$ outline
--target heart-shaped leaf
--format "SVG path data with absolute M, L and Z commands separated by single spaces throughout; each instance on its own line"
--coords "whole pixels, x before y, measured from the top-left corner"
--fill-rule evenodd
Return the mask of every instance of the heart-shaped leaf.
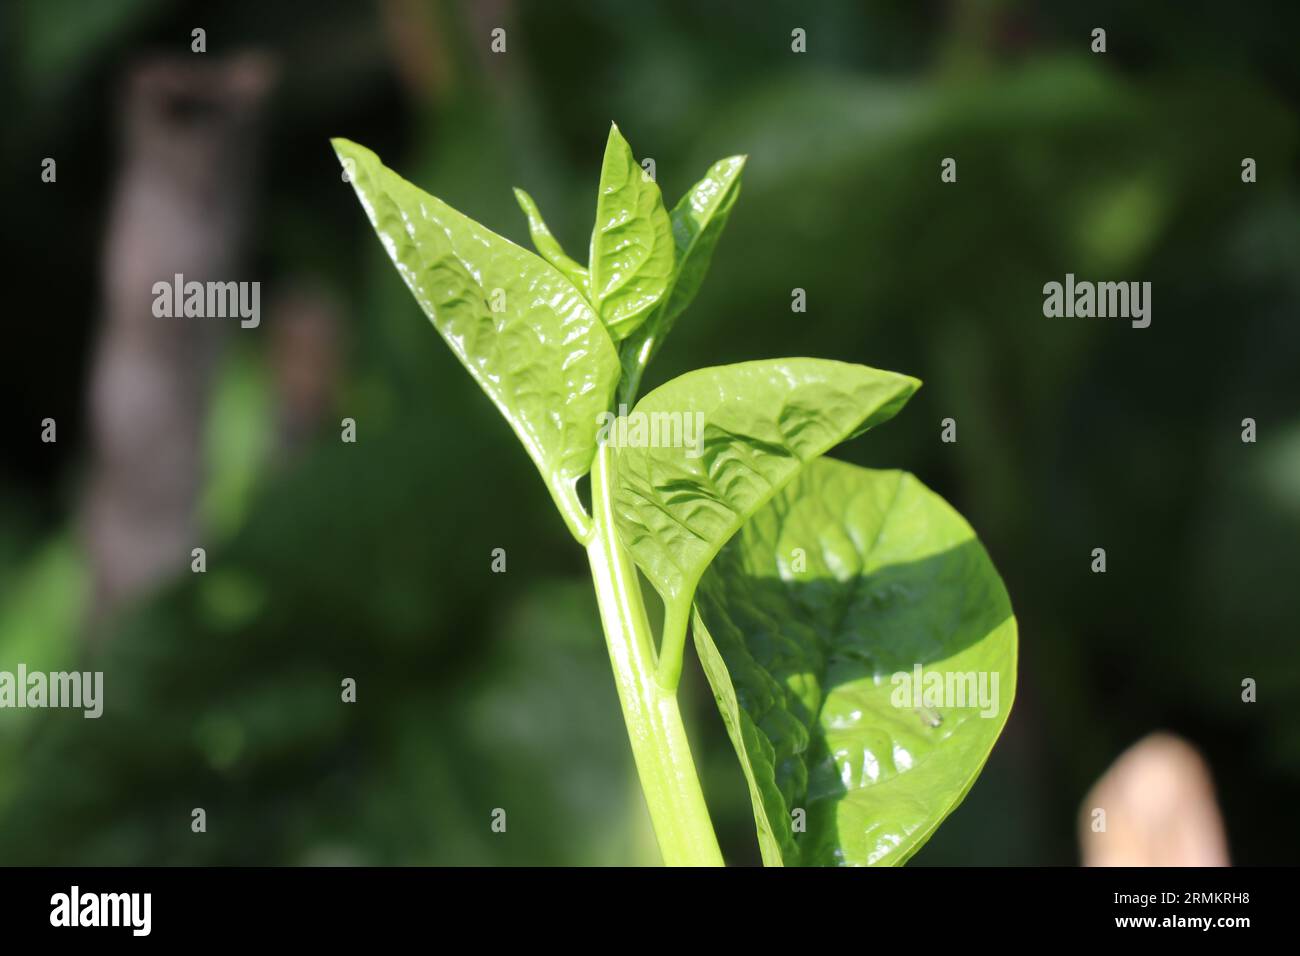
M 588 523 L 575 484 L 591 468 L 600 414 L 610 406 L 619 375 L 618 355 L 604 327 L 580 290 L 551 264 L 480 225 L 385 167 L 373 152 L 345 139 L 332 141 L 374 229 L 414 297 L 454 353 L 506 418 L 540 471 L 569 527 L 578 535 Z
M 915 378 L 858 365 L 812 358 L 787 358 L 700 369 L 678 377 L 646 395 L 633 409 L 627 440 L 618 440 L 615 518 L 621 540 L 666 604 L 663 652 L 673 661 L 672 641 L 684 636 L 692 594 L 701 575 L 726 541 L 808 463 L 847 438 L 893 417 L 920 384 Z M 645 440 L 637 441 L 637 425 Z
M 751 519 L 712 563 L 697 591 L 694 630 L 697 649 L 749 783 L 764 861 L 769 865 L 862 865 L 902 863 L 917 850 L 970 789 L 1008 717 L 1016 680 L 1017 628 L 1005 587 L 970 526 L 949 505 L 906 472 L 870 470 L 824 458 L 815 462 Z
M 602 167 L 589 261 L 591 299 L 614 340 L 622 340 L 646 321 L 665 296 L 674 265 L 674 243 L 671 223 L 658 187 L 637 162 L 630 147 L 615 125 L 611 125 Z
M 718 161 L 679 201 L 670 214 L 675 250 L 675 263 L 666 300 L 643 325 L 634 331 L 619 347 L 625 373 L 620 388 L 620 397 L 629 402 L 635 397 L 643 371 L 657 351 L 678 317 L 694 299 L 708 270 L 714 250 L 740 191 L 741 174 L 746 160 L 746 156 L 733 156 Z

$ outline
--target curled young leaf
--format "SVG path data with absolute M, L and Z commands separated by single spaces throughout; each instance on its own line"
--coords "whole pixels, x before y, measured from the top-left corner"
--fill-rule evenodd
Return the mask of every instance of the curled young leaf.
M 374 229 L 412 294 L 453 352 L 503 414 L 540 471 L 560 511 L 574 534 L 583 537 L 589 522 L 576 491 L 577 481 L 589 471 L 594 454 L 599 414 L 610 406 L 620 373 L 614 344 L 580 290 L 551 264 L 479 224 L 387 169 L 373 152 L 345 139 L 332 140 Z
M 577 287 L 585 293 L 588 289 L 589 278 L 587 269 L 566 254 L 547 226 L 536 204 L 529 194 L 517 186 L 514 191 L 517 201 L 527 218 L 532 241 L 539 254 L 553 265 Z
M 622 340 L 648 319 L 665 295 L 674 265 L 675 252 L 671 223 L 658 187 L 637 162 L 630 147 L 615 125 L 611 125 L 602 167 L 589 261 L 591 299 L 614 340 Z
M 907 473 L 866 469 L 824 458 L 815 462 L 751 519 L 714 560 L 697 590 L 694 630 L 697 649 L 749 783 L 764 862 L 769 865 L 874 865 L 903 863 L 919 848 L 972 787 L 1005 723 L 1015 694 L 1017 629 L 1006 589 L 971 528 L 949 505 Z

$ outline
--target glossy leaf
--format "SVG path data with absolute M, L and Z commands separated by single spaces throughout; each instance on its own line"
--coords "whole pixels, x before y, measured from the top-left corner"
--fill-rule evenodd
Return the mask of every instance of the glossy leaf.
M 720 547 L 807 463 L 845 439 L 893 417 L 920 384 L 911 377 L 842 362 L 808 358 L 787 358 L 705 368 L 684 374 L 645 395 L 632 414 L 643 422 L 683 422 L 681 443 L 661 441 L 617 450 L 618 484 L 614 507 L 621 539 L 651 583 L 667 599 L 689 594 Z M 697 417 L 703 428 L 694 434 Z
M 991 561 L 964 518 L 907 472 L 868 470 L 824 458 L 814 463 L 747 523 L 710 566 L 697 592 L 694 630 L 697 648 L 749 783 L 764 861 L 770 865 L 861 865 L 902 863 L 915 852 L 969 791 L 1004 725 L 1014 697 L 1018 632 L 1007 593 Z M 932 675 L 963 675 L 965 698 L 925 698 Z M 897 674 L 915 676 L 922 674 L 919 701 Z
M 633 418 L 649 425 L 648 435 L 659 433 L 661 424 L 680 420 L 682 441 L 675 447 L 662 439 L 637 447 L 621 447 L 617 456 L 618 485 L 615 494 L 615 521 L 622 541 L 666 603 L 665 649 L 672 635 L 684 634 L 690 600 L 700 576 L 726 541 L 808 463 L 845 439 L 893 417 L 920 384 L 915 378 L 863 366 L 810 358 L 788 358 L 701 369 L 678 377 L 646 395 L 634 408 Z
M 675 249 L 675 260 L 667 297 L 659 309 L 621 344 L 620 351 L 624 368 L 624 378 L 620 388 L 621 397 L 628 401 L 635 397 L 642 373 L 657 351 L 678 317 L 694 299 L 707 272 L 714 250 L 740 191 L 741 176 L 747 156 L 733 156 L 718 161 L 677 203 L 670 215 Z
M 551 264 L 491 231 L 388 170 L 374 153 L 344 139 L 332 141 L 374 229 L 415 299 L 458 358 L 506 418 L 542 474 L 560 510 L 576 534 L 586 525 L 585 513 L 576 493 L 576 482 L 591 468 L 599 414 L 610 406 L 619 373 L 617 353 L 605 329 L 579 289 Z
M 612 337 L 620 341 L 646 321 L 665 296 L 674 267 L 675 253 L 671 222 L 656 183 L 645 174 L 616 125 L 611 125 L 602 167 L 589 263 L 591 299 Z
M 532 241 L 539 254 L 558 269 L 562 273 L 576 286 L 585 293 L 588 288 L 589 278 L 587 269 L 567 255 L 549 230 L 534 200 L 523 189 L 515 188 L 514 192 L 518 203 L 527 217 Z

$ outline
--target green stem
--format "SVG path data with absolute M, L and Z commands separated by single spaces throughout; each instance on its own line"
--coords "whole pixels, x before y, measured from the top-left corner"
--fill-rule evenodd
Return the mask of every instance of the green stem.
M 722 866 L 723 862 L 692 758 L 674 691 L 665 690 L 657 680 L 655 650 L 635 568 L 617 536 L 612 513 L 612 496 L 608 481 L 609 450 L 604 445 L 598 450 L 591 477 L 593 528 L 587 547 L 600 613 L 622 708 L 641 784 L 665 865 Z

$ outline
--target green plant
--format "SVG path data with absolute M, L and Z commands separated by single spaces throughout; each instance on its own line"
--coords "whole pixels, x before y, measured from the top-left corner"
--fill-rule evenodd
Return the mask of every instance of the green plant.
M 603 162 L 588 267 L 565 255 L 527 193 L 515 190 L 540 257 L 502 238 L 399 177 L 363 147 L 339 138 L 333 145 L 382 243 L 416 300 L 455 354 L 504 415 L 538 468 L 573 538 L 587 550 L 601 618 L 638 772 L 664 860 L 670 864 L 722 864 L 676 700 L 688 625 L 749 786 L 765 864 L 900 864 L 919 848 L 971 787 L 1005 722 L 1015 691 L 1016 625 L 1003 584 L 966 521 L 908 473 L 866 469 L 821 457 L 834 446 L 893 417 L 921 383 L 907 376 L 828 360 L 788 358 L 695 370 L 636 400 L 642 372 L 698 289 L 739 190 L 745 157 L 722 159 L 669 211 L 616 126 L 611 128 Z M 653 585 L 664 605 L 662 633 L 654 640 L 639 578 Z M 590 475 L 590 504 L 583 502 L 578 482 Z

